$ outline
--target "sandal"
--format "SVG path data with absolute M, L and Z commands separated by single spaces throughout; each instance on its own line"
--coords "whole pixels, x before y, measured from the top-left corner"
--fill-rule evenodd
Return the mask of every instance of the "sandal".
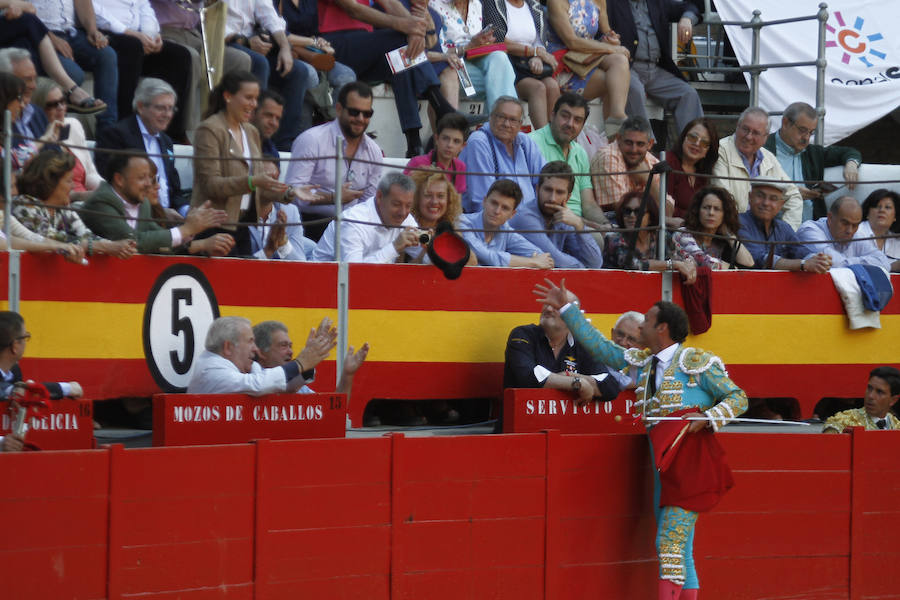
M 73 101 L 72 97 L 76 90 L 79 90 L 86 94 L 87 93 L 76 85 L 64 93 L 67 103 L 67 110 L 73 113 L 86 115 L 95 114 L 105 111 L 108 108 L 105 102 L 99 101 L 92 97 L 88 96 L 80 101 Z

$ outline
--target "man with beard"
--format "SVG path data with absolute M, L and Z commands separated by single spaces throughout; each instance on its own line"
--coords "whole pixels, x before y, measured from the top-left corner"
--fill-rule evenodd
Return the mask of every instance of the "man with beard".
M 298 201 L 306 236 L 315 241 L 320 239 L 328 223 L 307 223 L 335 215 L 334 199 L 335 161 L 332 157 L 337 154 L 336 139 L 343 138 L 343 183 L 340 197 L 344 208 L 354 205 L 362 198 L 375 197 L 376 186 L 381 179 L 383 152 L 374 141 L 364 134 L 374 113 L 372 88 L 361 80 L 345 84 L 338 94 L 335 120 L 309 129 L 298 136 L 292 145 L 291 160 L 286 176 L 286 182 L 293 187 L 312 185 L 318 191 L 312 201 Z
M 654 142 L 652 130 L 649 122 L 644 117 L 636 116 L 625 120 L 620 128 L 616 141 L 598 151 L 593 158 L 590 165 L 596 202 L 583 204 L 582 213 L 585 218 L 600 223 L 606 220 L 603 212 L 613 209 L 625 193 L 632 191 L 643 191 L 649 176 L 649 170 L 660 161 L 649 152 Z M 652 201 L 658 204 L 659 192 L 659 177 L 654 177 L 650 190 Z M 669 196 L 666 202 L 674 208 L 674 201 Z M 638 171 L 630 173 L 625 171 Z
M 588 173 L 590 167 L 587 152 L 575 139 L 580 135 L 589 114 L 587 102 L 581 94 L 565 93 L 558 98 L 553 108 L 550 121 L 546 126 L 531 133 L 530 136 L 536 143 L 546 161 L 562 161 L 567 163 L 573 173 L 578 173 L 568 199 L 568 206 L 575 215 L 582 216 L 582 203 L 594 203 L 594 192 Z
M 188 253 L 215 256 L 226 256 L 235 242 L 230 235 L 222 233 L 200 240 L 192 240 L 193 236 L 207 229 L 221 225 L 228 218 L 224 211 L 210 208 L 208 204 L 190 211 L 183 223 L 176 227 L 166 228 L 151 220 L 151 208 L 147 196 L 153 181 L 149 159 L 144 155 L 131 155 L 117 154 L 110 157 L 106 165 L 105 179 L 85 203 L 84 222 L 98 235 L 110 240 L 135 239 L 139 253 L 170 252 L 175 248 L 186 244 Z
M 516 230 L 533 232 L 547 229 L 550 233 L 522 233 L 524 238 L 551 256 L 557 268 L 601 268 L 603 264 L 602 249 L 592 234 L 585 233 L 585 224 L 583 218 L 576 214 L 567 203 L 571 196 L 575 180 L 571 166 L 559 160 L 547 163 L 542 169 L 537 188 L 536 198 L 523 202 L 509 222 L 510 226 Z

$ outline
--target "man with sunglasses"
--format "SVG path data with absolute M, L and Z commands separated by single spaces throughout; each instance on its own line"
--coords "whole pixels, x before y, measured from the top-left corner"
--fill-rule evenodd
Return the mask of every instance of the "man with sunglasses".
M 291 160 L 286 175 L 286 183 L 294 187 L 313 185 L 317 192 L 311 201 L 297 201 L 304 224 L 305 235 L 314 241 L 318 241 L 328 225 L 327 218 L 335 216 L 335 161 L 332 157 L 336 155 L 335 139 L 341 138 L 343 155 L 341 201 L 345 209 L 357 203 L 362 198 L 374 197 L 382 172 L 383 152 L 373 139 L 365 135 L 373 114 L 373 95 L 371 87 L 363 81 L 354 81 L 343 86 L 339 92 L 335 108 L 337 119 L 304 131 L 294 140 L 291 151 Z
M 24 379 L 18 363 L 25 353 L 26 346 L 32 335 L 26 330 L 23 317 L 18 312 L 8 311 L 0 311 L 0 358 L 0 400 L 6 400 L 15 399 L 18 394 L 17 390 Z M 47 382 L 43 383 L 49 392 L 52 399 L 67 397 L 79 398 L 83 395 L 82 387 L 78 382 Z M 15 435 L 0 436 L 0 452 L 18 451 L 22 449 L 23 440 Z
M 774 154 L 790 180 L 805 180 L 808 186 L 798 186 L 803 202 L 803 221 L 820 218 L 826 216 L 827 210 L 824 198 L 828 191 L 819 183 L 823 180 L 825 168 L 843 165 L 843 177 L 848 186 L 852 190 L 859 178 L 859 167 L 862 161 L 861 155 L 855 148 L 833 145 L 828 147 L 810 143 L 818 123 L 818 115 L 813 107 L 803 102 L 796 102 L 789 105 L 784 111 L 780 130 L 769 135 L 764 148 Z
M 755 178 L 785 181 L 783 219 L 795 231 L 802 223 L 802 199 L 796 185 L 787 182 L 792 180 L 786 173 L 773 153 L 763 147 L 769 131 L 769 114 L 759 107 L 751 107 L 744 110 L 738 120 L 735 133 L 720 140 L 718 159 L 713 168 L 711 185 L 726 188 L 734 198 L 740 213 L 747 212 L 751 187 L 750 179 Z

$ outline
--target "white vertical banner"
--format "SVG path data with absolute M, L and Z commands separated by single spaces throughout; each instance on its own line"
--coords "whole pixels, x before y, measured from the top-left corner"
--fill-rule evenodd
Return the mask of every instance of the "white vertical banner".
M 900 0 L 827 0 L 829 15 L 826 32 L 825 139 L 815 141 L 827 145 L 838 141 L 871 123 L 900 106 Z M 760 63 L 813 61 L 817 58 L 818 20 L 763 27 L 760 39 Z M 815 107 L 816 70 L 814 66 L 772 69 L 760 75 L 759 104 L 768 111 L 782 111 L 791 102 L 804 101 Z M 760 10 L 763 21 L 814 15 L 818 13 L 818 0 L 716 0 L 716 8 L 723 20 L 750 22 L 754 8 Z M 726 31 L 741 66 L 751 64 L 752 30 L 728 25 Z

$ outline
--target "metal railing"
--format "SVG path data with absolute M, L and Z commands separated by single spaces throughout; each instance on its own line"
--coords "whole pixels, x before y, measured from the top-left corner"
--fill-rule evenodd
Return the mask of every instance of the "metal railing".
M 707 60 L 707 67 L 677 66 L 681 71 L 704 73 L 750 73 L 749 106 L 759 106 L 759 76 L 768 69 L 816 66 L 816 111 L 819 118 L 816 133 L 818 141 L 824 139 L 825 95 L 825 70 L 828 62 L 825 57 L 826 27 L 829 14 L 827 3 L 820 3 L 818 13 L 811 15 L 768 21 L 762 19 L 760 10 L 754 10 L 750 21 L 724 21 L 711 8 L 710 0 L 704 0 L 705 8 L 703 24 L 706 28 L 707 51 L 706 55 L 694 54 L 676 53 L 676 59 L 690 58 Z M 814 20 L 818 22 L 818 39 L 816 60 L 790 62 L 760 63 L 760 47 L 762 30 L 767 27 Z M 715 66 L 710 63 L 714 60 L 723 62 L 737 62 L 736 58 L 720 56 L 718 49 L 715 55 L 710 54 L 709 49 L 715 27 L 721 28 L 720 34 L 724 35 L 724 26 L 734 26 L 752 30 L 751 59 L 749 65 L 727 66 Z M 769 115 L 780 115 L 784 111 L 769 111 Z M 717 38 L 717 48 L 723 42 Z

